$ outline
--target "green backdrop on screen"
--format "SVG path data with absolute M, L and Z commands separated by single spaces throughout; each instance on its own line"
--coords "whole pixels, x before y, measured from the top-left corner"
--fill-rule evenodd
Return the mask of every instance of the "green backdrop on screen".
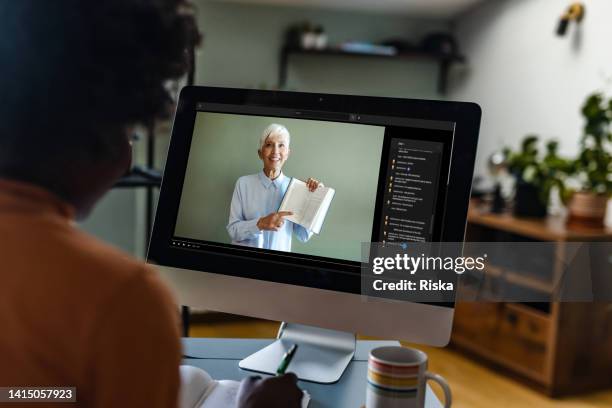
M 259 136 L 270 123 L 280 123 L 287 127 L 291 135 L 290 147 L 291 153 L 283 168 L 285 175 L 303 180 L 312 177 L 335 189 L 336 193 L 326 218 L 320 235 L 315 235 L 305 244 L 296 239 L 292 239 L 292 252 L 357 261 L 361 260 L 361 242 L 369 242 L 371 237 L 379 170 L 385 127 L 307 120 L 200 112 L 196 116 L 194 131 L 177 220 L 175 236 L 224 243 L 232 242 L 226 230 L 231 200 L 236 181 L 240 176 L 257 173 L 262 170 L 262 163 L 257 154 Z

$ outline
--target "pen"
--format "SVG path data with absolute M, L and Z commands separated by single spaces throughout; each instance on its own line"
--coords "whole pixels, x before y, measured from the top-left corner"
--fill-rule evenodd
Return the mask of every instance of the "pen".
M 285 372 L 293 357 L 296 351 L 298 346 L 297 344 L 293 344 L 289 349 L 284 355 L 276 371 L 277 376 L 279 376 L 285 374 Z

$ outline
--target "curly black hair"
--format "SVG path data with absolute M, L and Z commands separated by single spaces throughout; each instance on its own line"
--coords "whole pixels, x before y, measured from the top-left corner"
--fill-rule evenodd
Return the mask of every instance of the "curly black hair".
M 169 95 L 165 87 L 166 81 L 183 75 L 190 64 L 188 50 L 200 40 L 190 4 L 184 0 L 0 0 L 0 173 L 29 161 L 34 166 L 47 158 L 61 159 L 71 153 L 96 156 L 115 143 L 116 133 L 104 130 L 124 128 L 131 124 L 144 123 L 168 113 Z

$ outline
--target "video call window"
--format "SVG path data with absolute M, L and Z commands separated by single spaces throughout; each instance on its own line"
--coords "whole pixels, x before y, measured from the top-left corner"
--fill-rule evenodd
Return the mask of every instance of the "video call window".
M 450 123 L 409 120 L 398 123 L 391 118 L 368 118 L 368 124 L 246 114 L 197 111 L 174 232 L 171 245 L 201 250 L 214 249 L 238 255 L 256 252 L 263 256 L 332 264 L 355 268 L 362 260 L 363 243 L 374 242 L 395 243 L 437 241 L 441 233 L 441 214 L 445 205 L 446 184 L 442 182 L 448 175 L 453 129 Z
M 184 239 L 195 240 L 210 245 L 234 246 L 246 250 L 254 248 L 357 262 L 361 261 L 361 243 L 371 241 L 385 133 L 385 127 L 369 125 L 312 120 L 204 112 L 197 112 L 174 235 Z M 257 220 L 278 210 L 292 178 L 306 182 L 310 177 L 335 191 L 318 235 L 286 219 L 276 231 L 259 231 Z M 264 174 L 263 169 L 274 165 L 281 167 L 282 175 L 273 181 Z M 275 137 L 273 149 L 262 143 L 262 134 L 273 129 Z

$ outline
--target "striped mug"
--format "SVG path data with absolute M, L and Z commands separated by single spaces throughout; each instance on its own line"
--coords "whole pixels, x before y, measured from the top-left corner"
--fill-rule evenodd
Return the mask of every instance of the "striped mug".
M 445 379 L 439 375 L 428 372 L 427 367 L 428 358 L 424 352 L 414 349 L 397 346 L 378 347 L 370 351 L 368 363 L 366 402 L 366 408 L 424 408 L 427 380 L 437 381 L 442 387 L 445 398 L 445 408 L 451 407 L 451 394 L 449 386 Z

